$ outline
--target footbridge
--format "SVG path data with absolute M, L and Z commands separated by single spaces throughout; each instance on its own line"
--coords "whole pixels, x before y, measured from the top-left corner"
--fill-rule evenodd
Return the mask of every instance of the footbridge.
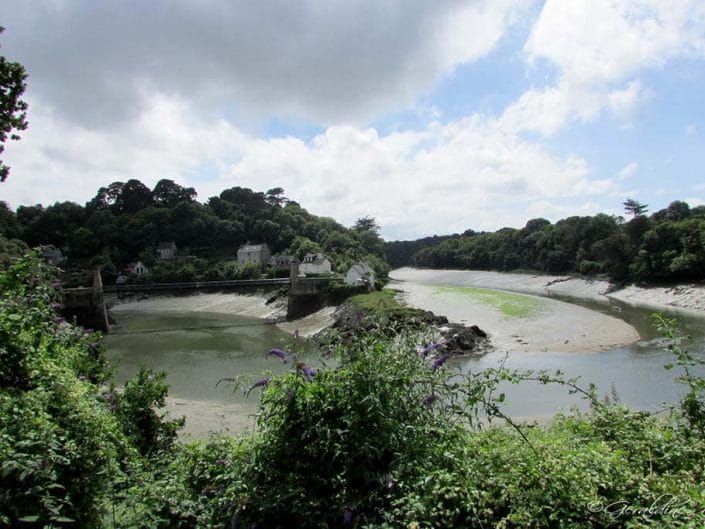
M 298 265 L 292 264 L 288 278 L 211 281 L 204 281 L 161 283 L 140 283 L 103 285 L 100 272 L 96 270 L 92 287 L 85 287 L 64 289 L 64 311 L 67 316 L 76 318 L 79 324 L 106 332 L 109 330 L 109 320 L 103 294 L 115 294 L 120 299 L 140 293 L 167 293 L 206 292 L 244 292 L 254 289 L 286 289 L 287 300 L 287 319 L 299 317 L 316 310 L 323 302 L 324 287 L 331 282 L 341 281 L 341 278 L 319 277 L 299 277 Z

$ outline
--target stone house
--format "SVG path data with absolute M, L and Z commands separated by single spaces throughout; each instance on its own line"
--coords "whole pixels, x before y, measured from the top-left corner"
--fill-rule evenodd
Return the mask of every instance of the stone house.
M 157 253 L 160 259 L 165 260 L 173 259 L 175 256 L 177 251 L 177 247 L 174 241 L 167 242 L 162 242 L 158 244 L 157 249 Z
M 373 269 L 365 262 L 358 262 L 351 266 L 344 278 L 344 283 L 348 285 L 355 286 L 368 285 L 371 289 L 374 285 L 375 281 L 375 274 Z
M 330 261 L 323 255 L 319 253 L 309 253 L 304 258 L 299 268 L 300 273 L 307 275 L 326 274 L 330 274 L 332 270 Z
M 242 265 L 251 263 L 260 264 L 267 264 L 271 257 L 271 251 L 265 242 L 261 244 L 247 244 L 240 247 L 237 252 L 237 262 Z

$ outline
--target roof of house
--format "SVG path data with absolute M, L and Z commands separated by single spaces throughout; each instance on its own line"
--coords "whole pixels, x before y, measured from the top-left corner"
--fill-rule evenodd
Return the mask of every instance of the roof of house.
M 325 256 L 319 253 L 310 253 L 304 256 L 303 263 L 321 264 L 326 260 Z
M 367 263 L 363 262 L 358 262 L 351 266 L 347 273 L 355 271 L 361 275 L 368 274 L 374 274 L 373 270 Z
M 279 254 L 271 257 L 271 261 L 274 262 L 279 263 L 288 264 L 292 262 L 297 261 L 296 256 L 293 255 Z
M 244 245 L 239 248 L 238 252 L 242 251 L 245 252 L 252 252 L 261 251 L 266 248 L 267 249 L 269 248 L 268 247 L 266 243 L 263 243 L 259 244 L 248 244 Z

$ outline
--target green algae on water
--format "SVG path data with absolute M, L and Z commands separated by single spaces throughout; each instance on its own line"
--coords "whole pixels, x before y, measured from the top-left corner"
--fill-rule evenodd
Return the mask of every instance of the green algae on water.
M 546 307 L 546 302 L 540 298 L 521 294 L 489 289 L 473 287 L 448 287 L 444 286 L 435 288 L 438 294 L 463 296 L 490 307 L 498 311 L 506 317 L 515 319 L 528 318 L 533 317 L 541 313 Z

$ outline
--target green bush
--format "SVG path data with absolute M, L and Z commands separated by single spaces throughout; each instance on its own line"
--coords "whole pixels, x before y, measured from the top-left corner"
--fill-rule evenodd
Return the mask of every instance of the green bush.
M 55 312 L 58 301 L 57 289 L 52 287 L 53 273 L 35 255 L 10 266 L 0 274 L 0 288 L 4 295 L 0 303 L 0 526 L 17 527 L 96 527 L 101 513 L 101 503 L 113 480 L 121 471 L 120 460 L 129 457 L 131 448 L 122 435 L 117 421 L 104 404 L 97 385 L 106 379 L 102 348 L 98 338 L 62 321 Z

